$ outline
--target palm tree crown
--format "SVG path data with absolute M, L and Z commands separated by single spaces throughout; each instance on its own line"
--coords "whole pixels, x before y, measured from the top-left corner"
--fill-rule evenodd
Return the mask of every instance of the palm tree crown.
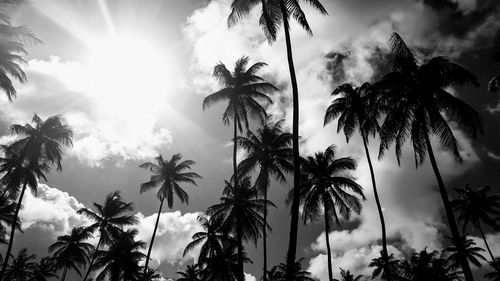
M 33 275 L 33 271 L 36 269 L 35 255 L 29 255 L 26 248 L 22 248 L 18 253 L 17 257 L 13 257 L 12 264 L 8 266 L 4 276 L 5 280 L 25 281 L 29 279 Z
M 201 281 L 200 276 L 200 270 L 198 265 L 196 264 L 192 265 L 187 265 L 185 271 L 177 271 L 177 274 L 181 276 L 181 277 L 176 280 L 179 281 Z

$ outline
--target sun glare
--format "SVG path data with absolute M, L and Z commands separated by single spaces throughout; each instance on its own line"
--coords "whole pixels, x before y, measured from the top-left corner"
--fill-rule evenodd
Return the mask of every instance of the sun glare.
M 89 94 L 101 105 L 117 114 L 121 113 L 128 114 L 149 109 L 154 110 L 154 105 L 163 102 L 168 94 L 171 74 L 165 52 L 162 52 L 147 41 L 140 38 L 141 37 L 118 37 L 100 42 L 93 47 L 88 60 L 87 67 L 89 78 Z

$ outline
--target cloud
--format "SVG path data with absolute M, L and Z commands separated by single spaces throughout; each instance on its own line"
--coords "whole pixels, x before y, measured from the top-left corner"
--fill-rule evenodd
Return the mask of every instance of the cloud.
M 256 277 L 251 274 L 245 272 L 244 274 L 245 278 L 245 281 L 257 281 Z
M 181 214 L 180 210 L 174 212 L 166 212 L 161 214 L 156 235 L 154 242 L 154 246 L 151 253 L 151 258 L 156 262 L 155 266 L 163 262 L 167 262 L 171 264 L 180 263 L 197 258 L 197 251 L 190 252 L 186 257 L 181 256 L 187 244 L 193 240 L 191 238 L 193 234 L 203 230 L 196 218 L 201 214 L 198 212 Z M 138 239 L 149 243 L 154 229 L 155 222 L 157 217 L 157 213 L 146 217 L 142 213 L 138 213 L 139 224 L 135 226 L 139 231 Z

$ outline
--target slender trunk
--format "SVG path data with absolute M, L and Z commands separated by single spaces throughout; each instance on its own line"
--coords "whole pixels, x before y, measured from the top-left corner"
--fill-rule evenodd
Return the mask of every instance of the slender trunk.
M 461 263 L 464 276 L 466 281 L 473 281 L 474 279 L 467 259 L 465 253 L 464 245 L 461 242 L 461 238 L 448 196 L 445 186 L 439 171 L 433 151 L 431 143 L 428 135 L 425 136 L 429 157 L 430 161 L 438 183 L 440 193 L 449 225 L 453 241 L 457 249 L 459 259 Z
M 326 244 L 327 252 L 327 261 L 328 267 L 329 281 L 333 281 L 333 271 L 331 261 L 332 260 L 331 253 L 329 238 L 330 228 L 328 215 L 326 209 L 324 211 L 325 233 Z M 326 208 L 326 202 L 324 202 L 324 208 Z
M 478 228 L 484 241 L 486 247 L 489 253 L 493 263 L 496 268 L 496 260 L 491 250 L 487 241 L 483 230 L 480 223 L 477 223 Z
M 367 136 L 363 133 L 361 133 L 363 139 L 363 143 L 365 150 L 367 159 L 369 166 L 371 177 L 374 194 L 380 220 L 382 233 L 382 245 L 383 249 L 382 256 L 384 263 L 384 268 L 386 279 L 387 281 L 391 281 L 392 277 L 390 270 L 388 253 L 385 221 L 380 201 L 378 194 L 374 172 L 368 147 L 367 142 Z
M 289 240 L 289 244 L 287 254 L 287 264 L 286 281 L 293 281 L 293 269 L 295 264 L 298 230 L 299 210 L 300 198 L 299 200 L 300 186 L 300 173 L 299 138 L 299 111 L 298 88 L 295 71 L 289 30 L 288 13 L 285 5 L 284 0 L 280 0 L 280 6 L 283 18 L 284 29 L 288 63 L 292 88 L 293 111 L 292 116 L 292 136 L 294 175 L 293 198 L 291 208 L 291 218 Z
M 65 267 L 61 276 L 60 281 L 64 281 L 65 280 L 68 268 L 69 267 Z
M 264 210 L 264 217 L 263 236 L 263 281 L 267 281 L 267 228 L 266 230 L 267 224 L 267 204 L 268 190 L 266 186 L 264 193 L 264 199 L 266 203 Z
M 234 186 L 236 189 L 238 184 L 237 165 L 237 124 L 239 120 L 238 115 L 239 114 L 235 113 L 234 124 L 234 130 L 233 157 L 233 172 L 234 182 Z
M 99 239 L 94 253 L 91 261 L 89 265 L 86 273 L 83 279 L 83 281 L 86 281 L 91 271 L 91 268 L 94 263 L 97 256 L 98 250 L 100 246 L 102 239 L 102 234 L 101 234 Z
M 0 273 L 0 280 L 3 280 L 4 274 L 7 267 L 9 258 L 11 254 L 13 244 L 14 240 L 14 236 L 17 223 L 18 217 L 22 202 L 23 197 L 27 186 L 27 182 L 25 181 L 17 204 L 16 209 L 12 223 L 11 227 L 11 231 L 9 239 L 9 242 L 6 254 L 5 254 L 1 272 Z
M 143 281 L 146 281 L 146 275 L 148 268 L 149 261 L 156 233 L 161 213 L 164 200 L 163 196 L 160 201 L 160 205 L 156 221 L 154 229 L 151 240 L 146 258 L 144 269 L 143 277 Z
M 237 277 L 238 281 L 244 281 L 244 277 L 243 252 L 243 248 L 242 229 L 241 224 L 239 219 L 237 219 L 236 232 L 236 237 L 238 245 L 238 275 Z

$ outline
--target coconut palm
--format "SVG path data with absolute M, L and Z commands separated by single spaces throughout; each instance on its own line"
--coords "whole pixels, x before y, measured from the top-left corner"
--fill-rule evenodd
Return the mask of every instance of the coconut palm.
M 282 125 L 283 121 L 273 122 L 269 118 L 264 126 L 258 129 L 256 133 L 248 131 L 246 137 L 237 137 L 238 144 L 247 151 L 247 156 L 238 166 L 238 173 L 242 175 L 248 175 L 257 170 L 259 170 L 255 183 L 259 193 L 263 194 L 263 198 L 267 201 L 268 190 L 271 176 L 275 179 L 282 183 L 286 182 L 285 174 L 293 171 L 291 141 L 293 136 L 289 133 L 283 132 Z M 265 226 L 262 230 L 263 239 L 263 274 L 265 275 L 267 271 L 267 234 Z M 264 211 L 264 224 L 267 225 L 267 208 Z
M 177 271 L 177 274 L 181 276 L 181 277 L 176 280 L 179 281 L 201 281 L 200 276 L 200 270 L 198 264 L 195 264 L 191 265 L 187 265 L 185 270 L 183 271 Z
M 163 278 L 161 273 L 158 269 L 152 268 L 148 268 L 146 272 L 146 276 L 145 277 L 146 281 L 159 281 L 164 280 L 161 278 Z M 139 271 L 139 276 L 143 274 L 143 272 L 142 267 Z M 140 277 L 139 277 L 135 279 L 140 281 Z
M 136 229 L 129 229 L 121 233 L 112 243 L 107 250 L 98 250 L 98 255 L 94 265 L 94 269 L 101 269 L 100 273 L 96 276 L 96 281 L 108 280 L 111 281 L 117 281 L 121 280 L 126 281 L 135 281 L 140 268 L 139 263 L 142 260 L 146 257 L 142 252 L 145 247 L 145 242 L 134 240 L 138 232 Z M 141 277 L 144 281 L 147 277 L 148 269 L 147 267 Z
M 229 125 L 230 119 L 233 121 L 233 173 L 236 185 L 238 184 L 237 169 L 237 142 L 236 142 L 238 130 L 243 132 L 243 124 L 248 130 L 249 124 L 248 116 L 262 123 L 267 115 L 263 106 L 256 101 L 260 101 L 269 104 L 273 103 L 267 93 L 278 89 L 274 86 L 267 82 L 261 77 L 257 75 L 258 71 L 267 64 L 262 62 L 258 62 L 247 68 L 250 58 L 245 56 L 236 61 L 235 67 L 232 73 L 228 70 L 224 64 L 220 63 L 214 67 L 213 76 L 217 78 L 222 89 L 206 97 L 203 101 L 203 110 L 215 104 L 226 101 L 229 102 L 224 112 L 222 117 L 224 124 Z
M 463 188 L 459 188 L 455 189 L 458 195 L 458 198 L 452 201 L 451 204 L 458 214 L 458 220 L 463 223 L 463 230 L 465 231 L 468 226 L 472 223 L 473 228 L 479 230 L 492 261 L 496 260 L 489 246 L 483 229 L 482 224 L 495 228 L 496 227 L 495 218 L 500 215 L 500 197 L 496 194 L 489 194 L 491 190 L 490 187 L 486 186 L 476 190 L 470 188 L 469 183 Z
M 281 272 L 282 276 L 286 276 L 287 272 L 292 272 L 292 281 L 314 281 L 314 280 L 311 276 L 310 272 L 302 268 L 302 263 L 304 260 L 304 258 L 300 258 L 294 262 L 293 268 L 290 269 L 292 270 L 288 270 L 288 267 L 286 263 L 280 263 L 280 264 L 276 266 L 277 270 L 277 271 Z M 286 279 L 281 279 L 284 280 Z
M 150 181 L 140 184 L 140 193 L 146 192 L 159 186 L 157 197 L 160 201 L 160 204 L 154 229 L 150 243 L 145 263 L 144 274 L 146 274 L 153 245 L 160 217 L 165 198 L 167 200 L 167 204 L 169 209 L 173 208 L 174 192 L 181 202 L 188 204 L 189 197 L 187 193 L 183 190 L 179 184 L 184 183 L 188 183 L 197 186 L 195 179 L 202 178 L 197 173 L 186 171 L 191 169 L 195 162 L 191 160 L 187 160 L 181 161 L 182 157 L 181 154 L 174 154 L 170 160 L 164 160 L 162 156 L 160 155 L 155 159 L 157 163 L 149 162 L 144 163 L 138 167 L 149 170 L 151 172 Z
M 356 161 L 349 157 L 340 158 L 336 158 L 334 146 L 330 146 L 323 152 L 318 152 L 313 156 L 309 156 L 302 161 L 301 168 L 303 175 L 301 182 L 302 187 L 301 194 L 301 198 L 303 209 L 303 217 L 304 223 L 323 217 L 325 226 L 325 235 L 327 251 L 329 280 L 333 280 L 333 272 L 331 262 L 332 257 L 330 248 L 329 235 L 331 229 L 330 223 L 335 223 L 339 228 L 341 218 L 348 220 L 353 212 L 359 214 L 361 210 L 361 199 L 365 199 L 362 191 L 362 187 L 345 173 L 356 169 Z
M 461 272 L 455 270 L 455 269 L 451 264 L 451 262 L 439 255 L 437 251 L 429 252 L 425 249 L 419 252 L 414 252 L 411 256 L 409 260 L 404 260 L 401 264 L 401 277 L 403 280 L 418 281 L 457 281 L 462 280 L 462 276 Z
M 28 255 L 26 248 L 22 248 L 18 253 L 17 257 L 12 257 L 12 264 L 8 266 L 4 276 L 4 280 L 27 281 L 31 277 L 36 266 L 36 262 L 34 261 L 36 257 L 35 255 Z
M 271 202 L 263 199 L 257 198 L 257 193 L 255 189 L 251 187 L 250 177 L 243 177 L 237 187 L 226 180 L 223 195 L 220 203 L 214 205 L 208 208 L 207 215 L 211 216 L 217 221 L 221 223 L 221 230 L 225 233 L 234 233 L 238 250 L 237 262 L 238 262 L 237 280 L 244 280 L 244 275 L 243 264 L 245 261 L 243 246 L 243 241 L 253 240 L 255 244 L 261 235 L 260 230 L 265 226 L 269 228 L 269 226 L 264 224 L 263 217 L 264 210 L 268 205 L 275 206 Z
M 68 270 L 73 270 L 80 276 L 82 276 L 81 269 L 85 267 L 89 261 L 90 257 L 90 254 L 94 249 L 93 245 L 84 241 L 92 237 L 92 232 L 90 229 L 82 227 L 76 227 L 72 229 L 70 234 L 59 236 L 56 242 L 49 247 L 49 252 L 54 254 L 52 255 L 56 260 L 56 267 L 58 270 L 62 270 L 62 274 L 60 278 L 61 281 L 65 280 Z
M 127 203 L 123 201 L 119 191 L 115 191 L 107 195 L 103 205 L 94 202 L 95 212 L 87 208 L 81 208 L 77 213 L 84 215 L 95 222 L 87 228 L 93 231 L 98 230 L 100 236 L 90 263 L 83 279 L 85 281 L 90 273 L 93 264 L 97 256 L 97 250 L 103 245 L 110 245 L 112 241 L 112 238 L 118 236 L 123 227 L 132 225 L 138 222 L 136 217 L 132 215 L 127 215 L 124 213 L 133 211 L 134 207 L 134 203 Z
M 371 134 L 374 138 L 379 129 L 377 120 L 379 117 L 379 111 L 368 94 L 371 86 L 369 83 L 365 83 L 358 87 L 354 87 L 350 84 L 346 83 L 338 87 L 332 92 L 332 96 L 338 96 L 331 104 L 328 108 L 325 115 L 324 126 L 338 118 L 338 122 L 337 133 L 343 130 L 347 143 L 356 131 L 360 133 L 365 151 L 366 156 L 369 166 L 374 196 L 381 225 L 382 239 L 382 255 L 387 265 L 385 271 L 389 271 L 389 264 L 385 221 L 376 185 L 375 176 L 368 146 L 368 141 Z M 387 275 L 391 281 L 390 275 Z
M 341 280 L 337 279 L 333 279 L 333 281 L 360 281 L 365 276 L 361 275 L 355 276 L 348 270 L 347 271 L 341 268 L 340 269 Z
M 277 266 L 275 266 L 270 269 L 272 270 L 268 270 L 265 277 L 263 275 L 261 279 L 261 280 L 276 281 L 281 281 L 285 280 L 285 276 L 286 272 L 281 272 Z
M 291 226 L 289 244 L 287 255 L 288 268 L 291 270 L 295 262 L 299 213 L 300 172 L 299 165 L 300 161 L 299 144 L 299 100 L 298 87 L 293 58 L 289 21 L 292 16 L 300 25 L 304 29 L 312 36 L 312 31 L 308 23 L 306 16 L 301 7 L 300 0 L 233 0 L 231 7 L 231 13 L 228 18 L 228 25 L 233 26 L 241 19 L 250 13 L 255 6 L 262 4 L 262 13 L 259 23 L 270 43 L 275 41 L 277 37 L 277 33 L 281 24 L 284 28 L 285 40 L 288 64 L 292 89 L 292 102 L 293 106 L 292 115 L 292 135 L 294 174 L 294 187 L 296 200 L 292 202 Z M 319 0 L 303 0 L 315 9 L 325 16 L 328 13 Z M 286 281 L 292 281 L 291 271 L 288 271 Z
M 477 267 L 481 267 L 482 265 L 481 261 L 486 261 L 486 258 L 480 253 L 485 250 L 477 246 L 473 239 L 468 239 L 466 233 L 462 238 L 462 243 L 465 250 L 466 255 L 469 262 Z M 451 261 L 451 265 L 458 269 L 460 266 L 460 261 L 458 257 L 457 247 L 454 245 L 450 245 L 443 250 L 443 254 L 447 259 Z
M 196 232 L 192 237 L 193 241 L 188 244 L 183 252 L 183 256 L 194 249 L 201 244 L 201 247 L 199 252 L 198 265 L 201 266 L 206 263 L 206 259 L 221 253 L 222 252 L 224 243 L 232 241 L 235 242 L 233 238 L 221 232 L 220 222 L 212 218 L 209 219 L 206 215 L 201 215 L 197 218 L 204 231 Z
M 238 251 L 238 247 L 236 243 L 230 241 L 223 244 L 223 248 L 222 252 L 216 255 L 210 257 L 206 259 L 205 266 L 200 272 L 201 280 L 208 281 L 233 281 L 237 280 L 240 273 L 239 263 L 240 255 Z M 245 252 L 242 253 L 244 263 L 251 262 L 247 257 Z
M 387 110 L 387 115 L 382 126 L 380 158 L 393 142 L 399 164 L 403 145 L 409 137 L 412 141 L 416 165 L 420 166 L 428 155 L 438 183 L 440 193 L 454 242 L 458 247 L 459 254 L 464 272 L 467 281 L 473 280 L 471 271 L 463 250 L 460 246 L 460 234 L 453 213 L 447 191 L 436 161 L 431 142 L 431 136 L 435 135 L 444 149 L 450 151 L 457 161 L 461 161 L 458 143 L 448 122 L 453 121 L 456 127 L 472 138 L 477 137 L 478 132 L 482 132 L 482 123 L 480 115 L 471 107 L 457 97 L 446 91 L 451 86 L 457 84 L 462 85 L 467 84 L 478 85 L 476 78 L 467 70 L 443 57 L 435 57 L 423 64 L 418 64 L 416 56 L 397 33 L 393 33 L 390 41 L 394 59 L 392 72 L 384 76 L 382 80 L 373 86 L 374 92 L 378 94 L 378 104 Z
M 56 262 L 54 258 L 50 257 L 45 257 L 41 259 L 39 263 L 38 262 L 34 268 L 33 273 L 33 274 L 28 281 L 48 281 L 53 278 L 57 278 L 58 277 L 55 271 Z
M 374 279 L 378 277 L 382 280 L 396 280 L 400 279 L 398 274 L 399 270 L 400 261 L 394 258 L 394 254 L 389 254 L 388 257 L 389 262 L 388 264 L 383 256 L 383 252 L 379 257 L 375 258 L 370 262 L 369 266 L 374 268 L 371 278 Z M 389 265 L 389 270 L 386 272 L 387 264 Z

